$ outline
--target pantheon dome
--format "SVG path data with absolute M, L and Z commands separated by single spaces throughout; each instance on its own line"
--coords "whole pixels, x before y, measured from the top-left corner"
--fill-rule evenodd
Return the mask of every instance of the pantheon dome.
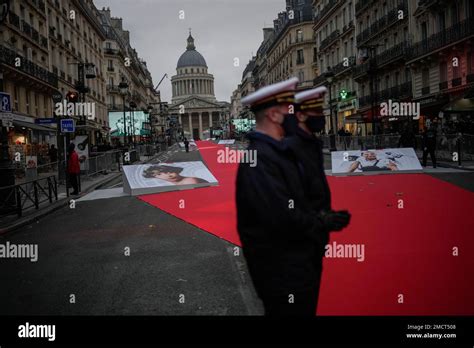
M 172 89 L 172 104 L 169 109 L 170 115 L 179 120 L 180 128 L 185 136 L 189 139 L 204 139 L 213 137 L 213 131 L 217 130 L 221 128 L 221 121 L 228 113 L 228 103 L 216 101 L 214 90 L 214 78 L 212 74 L 208 73 L 208 67 L 205 58 L 196 49 L 194 38 L 190 31 L 187 41 L 186 50 L 182 53 L 177 62 L 176 73 L 171 79 Z
M 196 49 L 194 39 L 190 32 L 187 42 L 186 51 L 179 57 L 177 64 L 177 74 L 172 77 L 172 103 L 177 103 L 191 96 L 198 96 L 215 101 L 214 90 L 214 79 L 213 75 L 208 73 L 208 69 L 207 64 L 203 56 Z

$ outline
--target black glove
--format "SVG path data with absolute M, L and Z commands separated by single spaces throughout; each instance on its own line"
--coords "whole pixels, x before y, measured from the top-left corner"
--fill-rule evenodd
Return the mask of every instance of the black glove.
M 329 210 L 331 211 L 321 211 L 318 215 L 324 226 L 328 231 L 339 231 L 348 225 L 350 220 L 351 216 L 349 212 L 345 210 L 337 211 Z

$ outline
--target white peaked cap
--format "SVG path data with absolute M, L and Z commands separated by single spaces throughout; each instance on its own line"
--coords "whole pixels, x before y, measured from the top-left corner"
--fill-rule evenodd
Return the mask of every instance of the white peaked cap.
M 300 80 L 296 77 L 289 78 L 291 79 L 266 86 L 243 98 L 241 101 L 243 105 L 249 105 L 253 109 L 259 109 L 283 103 L 294 103 L 294 97 L 296 85 Z
M 295 102 L 299 104 L 310 100 L 316 99 L 320 99 L 324 97 L 324 94 L 328 92 L 328 90 L 325 86 L 321 86 L 316 88 L 300 92 L 295 95 Z

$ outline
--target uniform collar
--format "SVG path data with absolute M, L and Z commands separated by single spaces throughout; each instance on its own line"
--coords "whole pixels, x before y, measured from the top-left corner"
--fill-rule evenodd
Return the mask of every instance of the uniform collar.
M 261 141 L 266 143 L 272 146 L 278 150 L 283 151 L 287 149 L 287 146 L 286 142 L 282 141 L 275 140 L 275 139 L 261 132 L 254 131 L 249 133 L 248 134 L 247 136 L 250 141 Z

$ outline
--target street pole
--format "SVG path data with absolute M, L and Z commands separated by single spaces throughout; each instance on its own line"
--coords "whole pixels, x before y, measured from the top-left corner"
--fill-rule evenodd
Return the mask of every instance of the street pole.
M 9 189 L 1 189 L 1 188 L 15 185 L 15 180 L 14 169 L 11 164 L 9 153 L 8 134 L 8 129 L 4 122 L 7 122 L 2 120 L 1 135 L 0 139 L 1 143 L 0 162 L 0 211 L 8 212 L 14 209 L 16 201 L 15 193 L 13 188 Z M 4 73 L 0 72 L 0 92 L 4 92 L 3 81 L 3 74 Z
M 123 95 L 123 111 L 124 129 L 124 147 L 126 146 L 127 132 L 126 115 L 125 97 L 125 95 Z

